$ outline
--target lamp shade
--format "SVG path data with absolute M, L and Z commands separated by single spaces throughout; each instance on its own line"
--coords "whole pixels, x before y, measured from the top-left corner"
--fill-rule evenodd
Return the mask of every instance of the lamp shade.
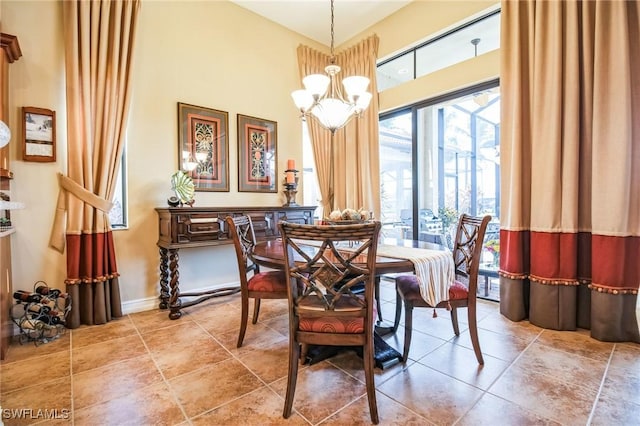
M 328 76 L 320 74 L 313 74 L 307 76 L 303 78 L 303 84 L 307 91 L 309 91 L 311 95 L 315 97 L 319 97 L 323 96 L 326 92 L 330 82 L 330 78 Z
M 9 128 L 4 122 L 0 120 L 0 148 L 6 146 L 9 142 L 11 138 L 11 132 Z
M 369 84 L 369 80 L 367 77 L 359 76 L 351 76 L 343 79 L 342 83 L 349 98 L 353 98 L 362 94 L 365 93 L 367 88 Z
M 372 94 L 369 92 L 363 92 L 358 98 L 355 107 L 356 111 L 359 113 L 365 110 L 369 105 L 372 98 Z
M 351 117 L 352 106 L 349 104 L 333 98 L 324 98 L 310 111 L 320 122 L 322 126 L 332 131 L 334 131 L 344 126 Z
M 303 89 L 299 89 L 291 93 L 291 95 L 297 108 L 302 111 L 306 111 L 310 108 L 314 101 L 313 96 L 308 91 Z

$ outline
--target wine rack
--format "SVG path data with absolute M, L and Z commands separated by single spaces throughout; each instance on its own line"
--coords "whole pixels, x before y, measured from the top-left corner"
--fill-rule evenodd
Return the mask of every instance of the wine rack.
M 19 338 L 21 344 L 25 342 L 45 343 L 58 338 L 66 332 L 65 322 L 67 316 L 71 309 L 71 299 L 69 294 L 57 289 L 51 288 L 43 281 L 36 281 L 33 292 L 21 290 L 16 291 L 12 294 L 15 302 L 11 309 L 11 318 L 20 330 Z

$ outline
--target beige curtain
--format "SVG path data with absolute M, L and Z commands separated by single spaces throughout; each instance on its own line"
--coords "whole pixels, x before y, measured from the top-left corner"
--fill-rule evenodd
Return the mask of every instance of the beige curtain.
M 72 298 L 73 308 L 67 324 L 71 329 L 83 324 L 101 324 L 122 315 L 115 251 L 108 217 L 122 155 L 131 91 L 130 83 L 132 59 L 136 25 L 141 4 L 139 0 L 110 1 L 106 0 L 62 1 L 65 36 L 65 47 L 67 91 L 68 176 L 60 176 L 60 194 L 50 245 L 61 251 L 67 248 L 67 289 Z
M 501 227 L 501 312 L 514 321 L 528 317 L 532 323 L 542 327 L 563 330 L 590 328 L 592 337 L 608 341 L 640 341 L 636 310 L 640 277 L 640 110 L 640 7 L 637 1 L 502 1 L 501 69 L 502 110 L 501 133 L 501 184 L 503 196 Z
M 373 95 L 371 103 L 360 119 L 354 119 L 343 128 L 336 131 L 333 140 L 329 131 L 321 127 L 315 119 L 307 119 L 322 199 L 322 205 L 325 216 L 334 209 L 355 208 L 363 208 L 374 212 L 375 218 L 380 216 L 380 201 L 378 121 L 379 107 L 377 94 L 376 73 L 376 64 L 379 41 L 377 36 L 373 35 L 354 46 L 336 55 L 336 62 L 342 69 L 338 76 L 340 80 L 351 75 L 361 75 L 370 78 L 369 90 Z M 329 64 L 330 56 L 306 46 L 299 46 L 298 51 L 299 70 L 301 78 L 311 73 L 324 73 L 324 68 Z

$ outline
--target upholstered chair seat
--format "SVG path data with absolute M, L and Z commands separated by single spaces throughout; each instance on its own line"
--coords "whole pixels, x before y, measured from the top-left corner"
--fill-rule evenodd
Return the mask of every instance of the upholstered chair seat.
M 400 291 L 404 294 L 405 298 L 414 302 L 414 305 L 417 305 L 424 301 L 421 295 L 419 284 L 415 275 L 403 275 L 396 278 L 396 283 Z M 464 284 L 459 281 L 455 281 L 453 285 L 449 289 L 449 300 L 463 300 L 468 298 L 468 289 Z M 446 305 L 447 302 L 442 302 L 438 305 Z
M 286 293 L 287 287 L 286 275 L 283 269 L 279 271 L 271 271 L 261 272 L 251 277 L 248 281 L 248 291 L 271 292 L 282 292 Z

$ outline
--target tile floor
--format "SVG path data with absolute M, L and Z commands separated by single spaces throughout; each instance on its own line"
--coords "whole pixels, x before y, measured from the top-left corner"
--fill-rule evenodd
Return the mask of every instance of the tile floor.
M 74 329 L 58 340 L 38 346 L 13 344 L 0 367 L 2 419 L 6 426 L 39 423 L 86 425 L 262 425 L 273 424 L 306 425 L 370 424 L 361 360 L 352 351 L 300 369 L 293 414 L 287 421 L 281 417 L 287 370 L 287 318 L 285 301 L 263 301 L 259 324 L 249 325 L 243 348 L 236 349 L 240 299 L 235 295 L 188 308 L 181 320 L 169 321 L 166 311 L 156 310 L 128 315 L 106 325 Z M 431 310 L 415 310 L 414 333 L 409 363 L 376 371 L 377 398 L 381 425 L 527 425 L 531 424 L 596 425 L 640 425 L 640 345 L 599 342 L 588 337 L 588 331 L 562 332 L 540 329 L 526 322 L 513 323 L 500 316 L 497 302 L 479 301 L 480 339 L 486 365 L 478 367 L 464 323 L 459 338 L 454 337 L 447 311 L 439 310 L 435 319 Z M 383 280 L 383 312 L 388 319 L 394 314 L 392 283 Z M 401 349 L 403 329 L 386 340 L 393 346 Z M 22 418 L 12 418 L 11 408 L 22 414 Z M 57 416 L 56 420 L 43 421 L 44 415 Z

